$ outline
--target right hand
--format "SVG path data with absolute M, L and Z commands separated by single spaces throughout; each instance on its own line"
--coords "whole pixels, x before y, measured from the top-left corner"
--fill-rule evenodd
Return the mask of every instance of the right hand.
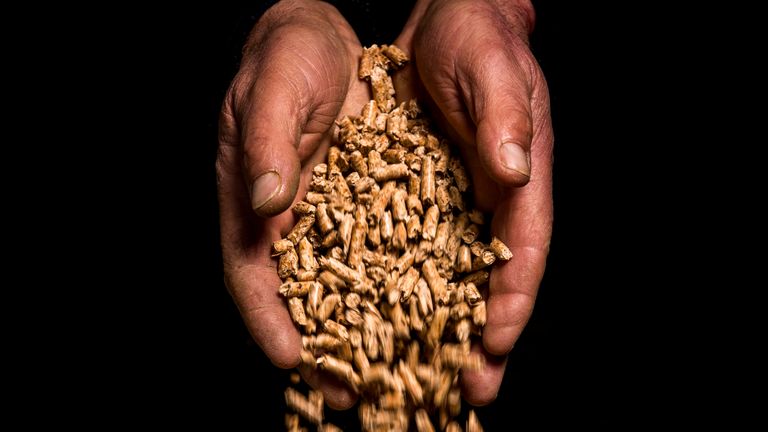
M 486 367 L 481 371 L 462 371 L 463 394 L 470 404 L 485 405 L 495 399 L 501 385 L 507 357 L 531 315 L 538 288 L 545 269 L 552 229 L 552 163 L 553 141 L 548 92 L 544 76 L 528 46 L 528 35 L 533 28 L 534 12 L 530 0 L 419 0 L 396 44 L 411 55 L 412 63 L 394 77 L 397 95 L 404 100 L 416 94 L 448 136 L 456 143 L 473 181 L 475 205 L 481 210 L 493 212 L 490 233 L 506 243 L 514 255 L 512 260 L 495 266 L 491 272 L 487 302 L 487 324 L 483 331 L 482 344 L 478 343 L 472 348 L 486 356 Z
M 254 27 L 243 50 L 242 64 L 228 91 L 220 114 L 217 171 L 223 261 L 226 284 L 253 338 L 277 367 L 292 368 L 299 365 L 301 338 L 289 315 L 285 302 L 278 294 L 279 280 L 274 259 L 270 256 L 271 243 L 287 233 L 296 221 L 289 208 L 297 197 L 305 195 L 313 166 L 324 161 L 335 119 L 348 114 L 359 114 L 359 109 L 371 98 L 366 85 L 357 78 L 358 59 L 362 48 L 352 28 L 334 7 L 324 2 L 291 0 L 280 2 L 268 10 Z M 304 377 L 312 387 L 321 389 L 329 406 L 339 409 L 350 408 L 357 399 L 350 390 L 332 377 L 303 370 Z

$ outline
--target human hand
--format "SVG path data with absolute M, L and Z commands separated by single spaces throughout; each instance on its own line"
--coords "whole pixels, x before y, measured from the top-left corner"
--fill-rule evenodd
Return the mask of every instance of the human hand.
M 255 26 L 244 48 L 242 64 L 227 93 L 220 116 L 217 173 L 223 259 L 226 284 L 253 338 L 276 366 L 283 368 L 296 367 L 300 361 L 301 339 L 277 290 L 280 283 L 270 249 L 273 241 L 281 239 L 295 223 L 294 215 L 288 210 L 297 195 L 304 196 L 311 177 L 311 168 L 325 159 L 335 118 L 348 114 L 359 114 L 359 110 L 370 98 L 366 85 L 357 79 L 357 62 L 362 49 L 354 31 L 334 7 L 324 2 L 290 0 L 280 2 L 265 13 Z M 311 385 L 322 390 L 329 405 L 339 409 L 351 407 L 356 399 L 350 390 L 332 377 L 303 370 L 304 378 Z
M 408 68 L 395 74 L 394 81 L 398 97 L 404 100 L 414 96 L 428 102 L 432 116 L 458 146 L 474 183 L 474 195 L 478 208 L 494 213 L 491 232 L 509 246 L 514 256 L 512 260 L 496 265 L 490 274 L 487 319 L 482 346 L 472 347 L 486 356 L 486 368 L 480 372 L 462 372 L 463 394 L 471 404 L 484 405 L 495 399 L 505 370 L 506 357 L 529 319 L 544 270 L 550 242 L 552 221 L 552 184 L 551 175 L 553 138 L 546 81 L 528 46 L 528 35 L 535 21 L 530 0 L 419 0 L 403 31 L 394 43 L 411 55 L 412 63 Z

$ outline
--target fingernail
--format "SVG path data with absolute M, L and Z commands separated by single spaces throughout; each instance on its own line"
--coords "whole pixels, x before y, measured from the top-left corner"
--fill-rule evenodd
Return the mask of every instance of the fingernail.
M 270 201 L 279 191 L 281 187 L 280 176 L 276 171 L 269 171 L 259 176 L 254 182 L 251 190 L 252 207 L 255 211 L 259 209 Z
M 507 168 L 518 172 L 530 178 L 530 165 L 528 153 L 519 145 L 513 142 L 503 142 L 500 149 L 500 156 L 502 164 Z

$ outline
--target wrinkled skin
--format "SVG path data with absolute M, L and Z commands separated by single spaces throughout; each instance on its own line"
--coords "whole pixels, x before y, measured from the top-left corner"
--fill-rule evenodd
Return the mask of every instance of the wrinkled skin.
M 472 348 L 486 355 L 487 367 L 480 373 L 463 373 L 462 380 L 464 395 L 471 404 L 484 405 L 495 399 L 504 373 L 506 357 L 529 319 L 544 270 L 551 236 L 552 216 L 551 174 L 553 138 L 546 81 L 528 46 L 528 36 L 533 24 L 533 9 L 528 1 L 435 0 L 418 2 L 403 31 L 395 43 L 409 53 L 413 60 L 409 68 L 395 77 L 395 86 L 399 97 L 407 98 L 414 95 L 431 107 L 431 114 L 458 146 L 473 181 L 476 206 L 493 213 L 491 232 L 507 244 L 514 255 L 512 261 L 496 264 L 491 273 L 488 306 L 488 321 L 484 330 L 482 344 Z M 502 143 L 516 143 L 525 153 L 524 158 L 508 158 Z
M 495 398 L 503 376 L 506 356 L 528 320 L 545 266 L 552 224 L 551 183 L 552 134 L 546 83 L 527 45 L 527 35 L 532 27 L 533 13 L 529 2 L 441 1 L 419 1 L 396 43 L 413 57 L 413 64 L 394 76 L 399 100 L 416 96 L 427 105 L 442 128 L 456 141 L 473 178 L 477 203 L 483 210 L 493 211 L 492 233 L 509 245 L 515 257 L 509 262 L 496 265 L 491 273 L 487 323 L 482 344 L 472 348 L 487 355 L 488 367 L 481 373 L 463 374 L 464 395 L 473 404 L 486 404 Z M 371 97 L 365 83 L 357 79 L 357 63 L 362 48 L 351 27 L 334 7 L 320 1 L 281 1 L 265 13 L 254 28 L 243 51 L 243 61 L 224 102 L 221 114 L 217 165 L 222 247 L 226 284 L 252 336 L 275 365 L 284 369 L 298 366 L 301 339 L 276 288 L 280 283 L 270 251 L 271 243 L 286 234 L 296 221 L 288 207 L 306 193 L 312 166 L 322 162 L 331 140 L 333 121 L 344 115 L 355 115 Z M 329 405 L 337 409 L 350 408 L 356 400 L 351 391 L 332 377 L 304 370 L 303 375 L 313 387 L 322 390 Z M 522 150 L 510 153 L 499 150 L 502 142 L 516 143 Z M 500 161 L 511 160 L 512 170 Z

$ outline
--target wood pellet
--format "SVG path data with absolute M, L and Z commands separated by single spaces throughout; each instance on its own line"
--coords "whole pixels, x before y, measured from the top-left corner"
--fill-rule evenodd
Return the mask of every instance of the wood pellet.
M 358 412 L 362 431 L 415 430 L 463 430 L 456 419 L 462 411 L 458 375 L 460 370 L 480 370 L 485 366 L 483 357 L 470 351 L 471 340 L 481 336 L 486 317 L 486 305 L 479 288 L 488 282 L 490 265 L 513 258 L 509 249 L 497 237 L 483 241 L 484 214 L 470 207 L 471 200 L 463 194 L 470 190 L 469 178 L 459 158 L 451 154 L 448 142 L 433 132 L 415 100 L 397 105 L 391 75 L 408 61 L 406 54 L 394 45 L 363 48 L 358 75 L 370 84 L 373 99 L 363 106 L 359 116 L 346 116 L 336 121 L 335 141 L 328 151 L 326 162 L 313 167 L 309 193 L 292 207 L 298 221 L 284 238 L 273 243 L 273 255 L 278 259 L 279 293 L 284 297 L 292 319 L 303 334 L 301 364 L 336 375 L 360 396 Z M 287 431 L 305 430 L 308 426 L 320 431 L 341 430 L 323 419 L 323 395 L 313 389 L 307 397 L 289 387 L 284 396 L 290 412 L 285 418 Z M 470 410 L 464 431 L 483 431 L 476 413 Z

